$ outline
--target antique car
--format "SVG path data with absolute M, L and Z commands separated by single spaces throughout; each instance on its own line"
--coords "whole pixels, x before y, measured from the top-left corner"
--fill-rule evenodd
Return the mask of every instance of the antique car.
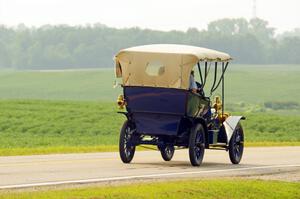
M 155 44 L 133 47 L 121 50 L 115 57 L 115 72 L 117 78 L 122 78 L 122 82 L 123 94 L 119 96 L 117 101 L 120 109 L 126 108 L 126 111 L 119 111 L 119 113 L 124 114 L 127 118 L 122 127 L 120 132 L 119 145 L 119 152 L 121 159 L 124 163 L 130 163 L 134 156 L 137 145 L 155 145 L 161 153 L 162 157 L 165 161 L 170 161 L 174 154 L 175 149 L 188 148 L 190 161 L 193 166 L 197 166 L 201 165 L 204 155 L 205 149 L 221 149 L 229 152 L 230 161 L 234 164 L 238 164 L 241 160 L 243 154 L 244 144 L 244 135 L 240 120 L 244 120 L 244 116 L 232 116 L 228 113 L 224 113 L 224 75 L 229 63 L 231 59 L 230 55 L 214 50 L 192 46 L 169 44 Z M 221 84 L 221 96 L 216 96 L 212 101 L 211 96 Z M 195 81 L 197 88 L 190 89 L 195 78 L 199 80 Z M 194 75 L 194 69 L 198 70 L 196 78 Z M 207 81 L 209 74 L 211 74 L 211 80 Z M 210 73 L 211 67 L 215 73 Z M 210 86 L 207 85 L 209 81 Z

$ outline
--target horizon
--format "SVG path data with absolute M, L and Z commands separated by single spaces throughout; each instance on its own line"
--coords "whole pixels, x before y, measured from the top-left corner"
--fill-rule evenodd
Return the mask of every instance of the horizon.
M 81 1 L 83 0 L 71 1 L 45 0 L 41 2 L 37 0 L 27 0 L 26 2 L 19 0 L 0 0 L 0 23 L 8 27 L 16 27 L 20 24 L 24 24 L 27 27 L 40 27 L 44 25 L 57 25 L 84 26 L 88 24 L 95 24 L 99 23 L 117 29 L 138 27 L 142 29 L 147 29 L 163 31 L 170 31 L 174 30 L 181 31 L 185 31 L 189 28 L 196 28 L 199 30 L 205 30 L 209 22 L 224 18 L 243 18 L 250 20 L 253 16 L 253 7 L 252 0 L 230 0 L 219 2 L 215 0 L 208 2 L 200 2 L 193 0 L 188 0 L 183 4 L 179 1 L 174 1 L 168 0 L 161 2 L 158 0 L 153 0 L 151 4 L 143 3 L 137 0 L 130 0 L 126 1 L 114 0 L 105 3 L 92 0 Z M 293 30 L 300 27 L 300 13 L 297 12 L 300 2 L 293 0 L 286 0 L 283 5 L 280 1 L 257 1 L 257 17 L 264 20 L 268 21 L 270 27 L 274 27 L 277 34 Z M 153 13 L 154 9 L 155 15 Z
M 2 25 L 2 27 L 10 29 L 18 30 L 18 28 L 23 29 L 21 28 L 32 29 L 37 29 L 42 28 L 47 26 L 56 27 L 65 26 L 73 28 L 79 28 L 96 27 L 97 25 L 102 26 L 104 27 L 118 30 L 133 29 L 147 30 L 154 31 L 165 32 L 165 33 L 174 31 L 186 33 L 189 29 L 196 29 L 200 32 L 203 31 L 207 31 L 207 26 L 210 24 L 206 24 L 206 27 L 201 28 L 195 27 L 189 27 L 185 30 L 169 29 L 171 30 L 163 30 L 138 26 L 126 27 L 115 27 L 105 24 L 98 22 L 94 22 L 96 23 L 76 24 L 67 24 L 63 23 L 59 24 L 42 24 L 38 26 L 32 25 L 31 26 L 23 23 L 21 23 L 14 25 L 8 26 L 10 25 L 1 24 L 0 22 L 0 28 Z M 267 22 L 269 28 L 274 28 L 274 35 L 275 37 L 280 36 L 286 33 L 290 33 L 291 32 L 300 30 L 300 27 L 296 27 L 290 30 L 285 31 L 281 32 L 276 31 L 276 27 L 271 26 L 269 22 L 267 20 L 260 18 L 257 19 L 263 20 Z M 252 19 L 247 19 L 242 17 L 240 18 L 222 18 L 214 20 L 216 21 L 224 19 L 246 19 L 248 22 Z M 215 21 L 210 21 L 209 23 L 213 22 Z

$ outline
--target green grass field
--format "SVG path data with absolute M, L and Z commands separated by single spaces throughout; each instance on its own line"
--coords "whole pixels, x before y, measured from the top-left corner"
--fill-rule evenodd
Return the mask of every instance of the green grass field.
M 62 100 L 109 101 L 114 101 L 121 90 L 111 88 L 115 79 L 114 74 L 112 69 L 103 69 L 101 70 L 69 71 L 54 72 L 22 71 L 0 71 L 0 99 L 39 99 Z M 242 65 L 233 65 L 228 68 L 226 75 L 226 102 L 231 103 L 235 103 L 242 102 L 254 104 L 261 103 L 268 101 L 298 101 L 300 98 L 300 65 L 272 65 L 264 66 Z
M 0 99 L 36 99 L 59 100 L 73 100 L 96 101 L 114 101 L 121 90 L 119 89 L 113 89 L 114 77 L 114 73 L 112 69 L 101 69 L 97 70 L 61 71 L 9 71 L 0 71 Z
M 47 153 L 74 152 L 99 151 L 116 150 L 118 139 L 119 130 L 125 118 L 118 114 L 114 102 L 121 89 L 112 89 L 113 79 L 113 70 L 104 69 L 102 70 L 67 71 L 7 71 L 0 71 L 0 155 L 32 154 Z M 226 86 L 226 98 L 227 110 L 245 115 L 248 119 L 243 123 L 246 133 L 246 140 L 250 146 L 261 145 L 300 145 L 300 108 L 299 104 L 300 94 L 300 66 L 244 66 L 233 65 L 227 73 Z M 278 107 L 294 102 L 295 106 L 281 109 L 264 107 L 264 102 L 280 102 Z
M 116 150 L 118 141 L 120 127 L 125 119 L 125 117 L 116 113 L 117 109 L 115 104 L 108 102 L 87 102 L 32 100 L 0 100 L 0 155 L 27 154 L 44 153 L 98 151 L 105 151 L 105 146 L 112 150 Z M 271 114 L 258 112 L 260 113 L 245 113 L 247 120 L 243 123 L 246 134 L 246 138 L 247 142 L 291 142 L 300 144 L 300 116 Z
M 88 146 L 116 144 L 116 136 L 124 118 L 120 115 L 116 113 L 117 109 L 112 103 L 94 102 L 52 101 L 24 100 L 26 101 L 0 100 L 0 130 L 1 134 L 0 146 L 5 148 L 10 147 L 46 147 L 55 145 L 58 146 L 79 146 L 83 145 Z
M 226 199 L 255 198 L 266 199 L 281 198 L 290 199 L 299 198 L 300 192 L 300 183 L 283 182 L 275 181 L 249 180 L 234 179 L 234 180 L 215 179 L 213 180 L 191 180 L 167 182 L 160 182 L 136 184 L 129 185 L 96 187 L 58 190 L 38 191 L 12 192 L 0 192 L 0 199 L 10 198 L 11 199 L 26 199 L 45 198 L 49 199 L 53 198 L 57 199 L 74 198 L 93 198 L 97 199 L 116 198 L 120 199 L 137 198 L 165 198 L 180 199 L 184 198 L 211 199 L 219 198 Z

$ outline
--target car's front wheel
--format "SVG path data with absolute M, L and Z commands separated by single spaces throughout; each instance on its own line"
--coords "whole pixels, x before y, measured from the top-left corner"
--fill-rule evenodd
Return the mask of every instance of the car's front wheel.
M 230 159 L 233 164 L 239 164 L 240 160 L 241 161 L 244 149 L 244 134 L 243 129 L 240 123 L 239 122 L 235 129 L 229 143 L 228 150 L 229 148 L 229 155 Z

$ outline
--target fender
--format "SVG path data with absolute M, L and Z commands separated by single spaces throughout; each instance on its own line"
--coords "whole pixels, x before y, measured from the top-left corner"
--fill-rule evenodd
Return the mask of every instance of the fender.
M 229 143 L 235 129 L 240 120 L 244 120 L 247 119 L 243 116 L 230 116 L 223 122 L 223 126 L 224 126 L 227 137 L 227 143 Z
M 127 112 L 118 111 L 117 113 L 120 114 L 124 115 L 124 117 L 125 115 L 127 119 L 130 120 L 131 118 L 131 114 L 130 114 Z

